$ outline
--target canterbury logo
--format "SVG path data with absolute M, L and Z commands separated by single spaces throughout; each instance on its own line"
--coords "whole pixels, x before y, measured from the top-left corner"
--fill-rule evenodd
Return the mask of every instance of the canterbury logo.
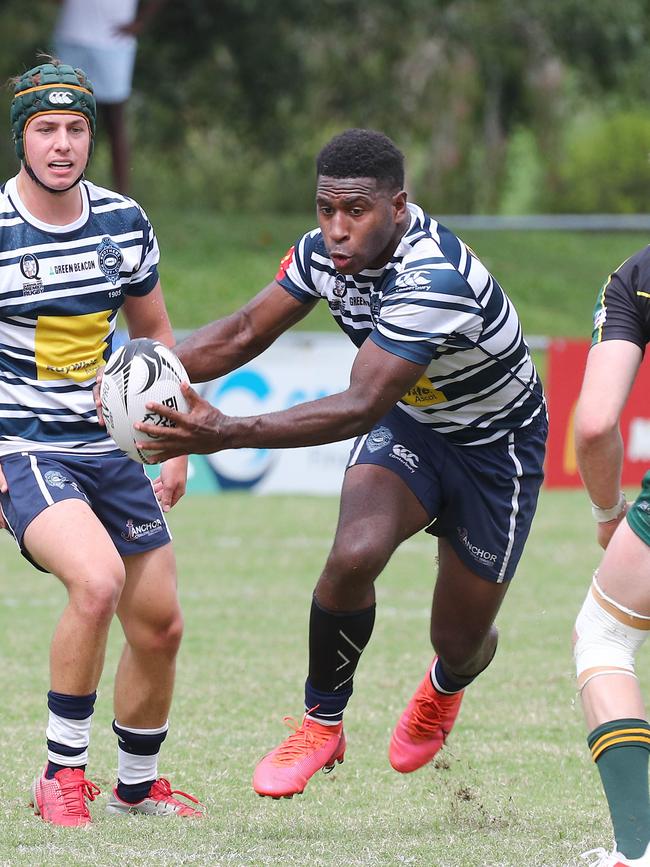
M 418 468 L 419 460 L 419 456 L 399 444 L 393 446 L 392 451 L 394 455 L 405 463 L 414 470 Z
M 68 105 L 73 103 L 74 99 L 70 93 L 66 91 L 53 91 L 48 95 L 48 99 L 52 104 L 61 105 Z

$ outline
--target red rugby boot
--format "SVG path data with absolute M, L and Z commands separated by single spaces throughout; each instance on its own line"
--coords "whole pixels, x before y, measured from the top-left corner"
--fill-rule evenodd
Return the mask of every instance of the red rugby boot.
M 428 763 L 441 748 L 452 728 L 458 714 L 464 691 L 448 695 L 437 692 L 432 685 L 429 670 L 420 684 L 394 729 L 390 742 L 389 759 L 393 768 L 402 773 L 408 773 L 416 770 Z
M 43 775 L 38 776 L 32 786 L 32 805 L 36 815 L 40 815 L 43 821 L 57 825 L 70 827 L 87 825 L 91 820 L 86 801 L 93 801 L 100 790 L 95 784 L 85 778 L 83 769 L 77 768 L 64 768 L 56 773 L 53 778 L 48 779 Z
M 302 793 L 308 781 L 318 770 L 331 771 L 336 762 L 343 763 L 346 743 L 342 722 L 336 725 L 323 725 L 305 716 L 300 726 L 290 717 L 285 717 L 284 721 L 295 731 L 278 746 L 270 752 L 258 763 L 253 776 L 253 788 L 261 796 L 269 796 L 276 799 Z
M 148 794 L 143 800 L 133 803 L 122 801 L 115 788 L 106 807 L 106 812 L 119 815 L 142 814 L 161 817 L 174 816 L 185 818 L 204 818 L 204 806 L 196 797 L 180 790 L 174 790 L 166 778 L 160 777 L 152 785 Z M 179 795 L 187 800 L 181 801 L 173 796 Z

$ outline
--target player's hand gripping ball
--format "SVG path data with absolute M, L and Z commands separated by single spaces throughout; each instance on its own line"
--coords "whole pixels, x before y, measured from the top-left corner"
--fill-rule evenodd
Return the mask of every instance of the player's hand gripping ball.
M 146 422 L 163 427 L 175 426 L 170 420 L 145 408 L 148 403 L 155 402 L 185 413 L 189 407 L 181 391 L 181 383 L 189 380 L 181 362 L 169 348 L 160 342 L 146 338 L 139 338 L 130 341 L 112 354 L 104 369 L 100 392 L 102 411 L 107 430 L 119 448 L 135 461 L 147 464 L 149 453 L 136 447 L 136 441 L 152 441 L 156 438 L 134 429 L 134 422 Z

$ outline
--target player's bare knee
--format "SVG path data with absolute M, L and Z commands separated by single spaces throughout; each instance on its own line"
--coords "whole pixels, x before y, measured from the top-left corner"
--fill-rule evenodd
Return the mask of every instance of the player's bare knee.
M 161 653 L 173 658 L 179 650 L 183 635 L 184 629 L 184 623 L 182 615 L 179 610 L 163 630 L 159 632 L 159 639 L 161 646 Z
M 650 618 L 629 609 L 602 592 L 595 578 L 576 620 L 574 630 L 574 655 L 578 685 L 581 690 L 593 678 L 608 674 L 624 674 L 635 677 L 635 658 L 650 629 Z
M 390 555 L 385 552 L 377 545 L 376 540 L 371 540 L 364 537 L 356 538 L 349 537 L 344 540 L 336 541 L 328 557 L 324 572 L 330 582 L 348 582 L 352 581 L 358 584 L 371 584 L 383 569 Z
M 95 576 L 87 581 L 78 582 L 68 589 L 71 603 L 84 619 L 85 621 L 100 624 L 110 623 L 117 609 L 124 584 L 124 574 L 118 571 L 101 576 Z
M 135 651 L 148 655 L 152 654 L 161 657 L 174 658 L 178 651 L 181 643 L 184 629 L 184 621 L 179 609 L 162 618 L 144 623 L 133 624 L 125 630 L 128 643 Z

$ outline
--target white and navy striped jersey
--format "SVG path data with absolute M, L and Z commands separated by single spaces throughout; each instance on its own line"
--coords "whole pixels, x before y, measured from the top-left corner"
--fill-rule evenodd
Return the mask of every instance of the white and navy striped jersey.
M 118 311 L 127 295 L 147 295 L 158 282 L 159 248 L 150 222 L 135 201 L 82 180 L 80 187 L 83 205 L 81 216 L 72 224 L 61 226 L 45 224 L 29 213 L 18 195 L 15 177 L 0 188 L 0 456 L 24 450 L 77 452 L 95 454 L 116 450 L 115 445 L 98 423 L 92 392 L 97 370 L 110 356 Z
M 467 245 L 415 205 L 409 203 L 410 225 L 389 262 L 382 268 L 349 276 L 338 274 L 329 258 L 320 229 L 305 234 L 283 259 L 276 280 L 297 299 L 307 303 L 317 297 L 326 299 L 337 323 L 359 348 L 368 337 L 384 350 L 416 363 L 428 365 L 425 374 L 397 405 L 409 415 L 460 445 L 475 445 L 495 440 L 507 432 L 527 426 L 538 414 L 546 412 L 542 386 L 529 353 L 515 309 L 506 294 Z

